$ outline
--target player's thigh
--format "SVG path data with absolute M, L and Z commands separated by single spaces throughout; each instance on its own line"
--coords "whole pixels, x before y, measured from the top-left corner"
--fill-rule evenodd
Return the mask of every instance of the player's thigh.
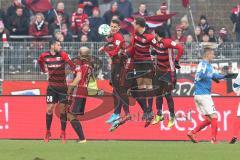
M 152 88 L 152 79 L 148 78 L 144 78 L 143 81 L 143 82 L 147 87 L 148 88 Z
M 52 104 L 47 104 L 47 112 L 48 114 L 52 114 L 55 106 L 55 104 L 51 103 Z
M 139 87 L 139 85 L 143 85 L 143 79 L 145 78 L 137 78 L 136 80 L 138 85 Z
M 58 95 L 56 94 L 58 94 L 56 90 L 55 91 L 52 87 L 48 87 L 47 92 L 46 99 L 46 103 L 50 105 L 48 106 L 52 106 L 49 104 L 54 104 L 58 103 Z
M 204 115 L 212 115 L 216 114 L 216 110 L 212 99 L 210 95 L 198 95 L 197 98 L 196 104 L 199 111 Z
M 194 101 L 197 109 L 200 114 L 205 115 L 206 115 L 206 110 L 205 112 L 204 106 L 202 102 L 204 100 L 201 95 L 195 95 L 194 97 Z
M 208 115 L 215 115 L 216 114 L 216 110 L 214 104 L 214 103 L 211 96 L 210 95 L 206 95 L 205 97 L 204 95 L 204 99 L 203 104 L 206 111 Z

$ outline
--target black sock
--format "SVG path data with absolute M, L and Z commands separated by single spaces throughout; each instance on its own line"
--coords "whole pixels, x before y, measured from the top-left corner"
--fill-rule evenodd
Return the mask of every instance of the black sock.
M 165 96 L 167 101 L 170 114 L 171 117 L 175 117 L 174 108 L 174 103 L 173 98 L 171 94 L 168 94 Z
M 142 109 L 144 113 L 147 111 L 147 103 L 146 98 L 142 97 L 144 98 L 138 98 L 136 99 Z
M 46 113 L 46 124 L 47 130 L 50 130 L 51 128 L 51 126 L 53 114 L 50 114 Z
M 79 140 L 84 140 L 85 139 L 82 127 L 80 121 L 75 119 L 76 120 L 73 120 L 70 122 L 72 126 L 79 138 Z
M 156 98 L 156 105 L 157 111 L 157 115 L 162 116 L 162 110 L 163 98 L 164 97 L 160 96 Z
M 66 130 L 67 120 L 67 114 L 65 113 L 61 113 L 60 115 L 61 127 L 62 131 L 65 131 Z
M 121 113 L 121 109 L 122 107 L 120 103 L 120 101 L 118 95 L 116 91 L 113 92 L 113 96 L 114 100 L 113 98 L 114 102 L 114 114 L 120 114 Z
M 129 99 L 127 95 L 123 95 L 121 96 L 121 100 L 123 108 L 123 109 L 126 115 L 129 114 Z
M 150 97 L 148 99 L 148 110 L 151 112 L 152 111 L 153 99 L 154 98 Z

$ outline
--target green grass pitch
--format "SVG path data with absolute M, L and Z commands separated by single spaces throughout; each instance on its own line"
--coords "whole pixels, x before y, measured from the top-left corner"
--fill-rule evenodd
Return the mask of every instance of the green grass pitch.
M 226 143 L 222 143 L 215 145 L 213 145 L 208 142 L 203 142 L 198 144 L 194 144 L 189 142 L 185 142 L 151 141 L 89 141 L 84 144 L 76 144 L 75 141 L 69 141 L 68 140 L 66 144 L 62 144 L 61 141 L 51 141 L 47 144 L 42 141 L 38 140 L 0 140 L 0 160 L 153 160 L 221 160 L 236 160 L 240 158 L 240 144 L 230 145 Z

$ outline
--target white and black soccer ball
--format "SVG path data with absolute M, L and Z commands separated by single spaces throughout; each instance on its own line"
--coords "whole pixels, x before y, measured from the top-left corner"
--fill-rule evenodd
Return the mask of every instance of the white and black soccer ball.
M 98 29 L 98 33 L 103 36 L 109 36 L 111 31 L 111 30 L 110 26 L 106 24 L 102 24 Z

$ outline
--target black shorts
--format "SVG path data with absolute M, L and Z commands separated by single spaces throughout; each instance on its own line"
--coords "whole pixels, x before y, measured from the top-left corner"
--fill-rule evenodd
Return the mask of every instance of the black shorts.
M 67 89 L 62 89 L 54 87 L 50 87 L 50 85 L 47 89 L 46 103 L 49 104 L 62 103 L 67 104 L 68 99 L 67 98 Z
M 139 78 L 152 78 L 153 76 L 153 63 L 150 61 L 135 61 L 134 63 L 134 67 L 136 74 L 136 79 Z
M 86 98 L 80 97 L 73 97 L 70 105 L 69 112 L 73 114 L 74 115 L 84 115 L 86 102 Z
M 171 92 L 174 88 L 175 90 L 176 83 L 177 81 L 176 72 L 163 72 L 158 70 L 155 75 L 153 81 L 153 86 L 158 86 L 161 90 L 163 92 Z

